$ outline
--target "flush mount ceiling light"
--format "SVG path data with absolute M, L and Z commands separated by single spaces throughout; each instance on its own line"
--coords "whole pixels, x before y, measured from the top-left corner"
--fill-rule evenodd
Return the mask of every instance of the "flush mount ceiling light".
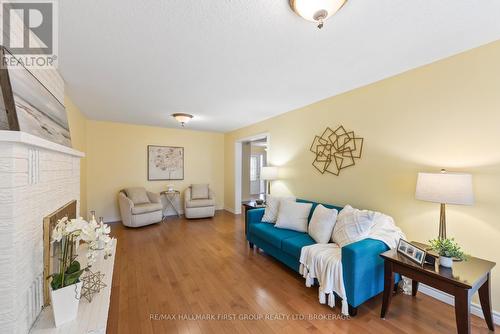
M 171 115 L 173 117 L 180 123 L 183 128 L 187 122 L 188 123 L 193 117 L 194 116 L 189 114 L 183 113 L 175 113 Z
M 337 12 L 343 7 L 347 0 L 290 0 L 290 5 L 294 12 L 306 20 L 314 22 L 318 24 L 318 28 L 320 29 L 323 27 L 324 21 Z

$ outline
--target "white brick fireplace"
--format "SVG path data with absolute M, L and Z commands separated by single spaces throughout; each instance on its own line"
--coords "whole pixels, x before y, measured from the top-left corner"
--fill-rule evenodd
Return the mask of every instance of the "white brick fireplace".
M 80 201 L 80 159 L 84 154 L 67 147 L 50 142 L 22 132 L 0 131 L 0 333 L 27 333 L 40 312 L 43 299 L 43 218 L 72 200 Z

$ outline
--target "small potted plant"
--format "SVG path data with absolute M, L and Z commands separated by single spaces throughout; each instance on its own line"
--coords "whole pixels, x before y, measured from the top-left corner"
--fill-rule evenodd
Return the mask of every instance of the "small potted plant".
M 61 246 L 61 254 L 58 254 L 59 270 L 48 277 L 52 278 L 50 285 L 50 295 L 56 327 L 75 319 L 78 312 L 79 301 L 82 284 L 80 277 L 84 271 L 88 268 L 96 261 L 97 253 L 96 246 L 99 241 L 103 241 L 105 257 L 109 256 L 111 251 L 112 240 L 109 236 L 110 229 L 109 226 L 100 226 L 93 219 L 89 223 L 81 218 L 75 219 L 62 218 L 58 221 L 52 233 L 52 243 L 59 242 Z M 88 244 L 88 249 L 85 255 L 87 259 L 86 267 L 82 268 L 80 263 L 77 259 L 77 250 L 81 244 Z
M 449 239 L 435 239 L 429 241 L 432 249 L 439 253 L 439 264 L 444 267 L 451 268 L 453 264 L 453 258 L 461 260 L 466 260 L 466 255 L 461 249 L 459 245 L 457 244 L 453 238 Z

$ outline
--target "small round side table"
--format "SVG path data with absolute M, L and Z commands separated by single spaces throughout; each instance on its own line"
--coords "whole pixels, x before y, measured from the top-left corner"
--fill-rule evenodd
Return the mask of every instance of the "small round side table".
M 164 191 L 160 192 L 160 195 L 164 195 L 167 200 L 167 207 L 164 209 L 163 214 L 162 220 L 163 220 L 167 217 L 165 213 L 168 209 L 168 207 L 172 207 L 172 208 L 179 218 L 180 216 L 180 207 L 179 209 L 176 204 L 178 198 L 180 204 L 180 192 L 176 190 L 172 190 L 174 191 Z

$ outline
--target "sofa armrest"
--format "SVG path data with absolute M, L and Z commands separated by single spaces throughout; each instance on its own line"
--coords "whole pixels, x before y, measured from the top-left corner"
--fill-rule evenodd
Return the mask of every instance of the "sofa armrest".
M 161 203 L 160 194 L 151 192 L 148 191 L 147 193 L 148 199 L 149 199 L 151 203 Z
M 132 209 L 134 206 L 133 202 L 122 192 L 120 192 L 118 196 L 119 206 L 122 222 L 125 226 L 132 226 L 132 221 L 131 223 L 132 217 Z
M 246 226 L 245 227 L 246 235 L 246 239 L 250 241 L 249 225 L 252 224 L 260 223 L 264 214 L 265 209 L 263 208 L 258 208 L 260 209 L 256 209 L 248 210 L 246 213 L 246 217 L 245 222 Z
M 186 203 L 190 201 L 191 199 L 191 187 L 188 187 L 184 192 L 184 203 Z
M 260 223 L 264 214 L 265 209 L 264 208 L 260 208 L 258 209 L 254 209 L 247 211 L 247 215 L 246 220 L 248 224 L 256 223 Z
M 122 192 L 120 192 L 119 195 L 119 202 L 122 207 L 130 211 L 131 211 L 132 207 L 134 207 L 134 205 L 133 201 L 129 198 Z
M 384 261 L 379 255 L 389 249 L 387 245 L 381 241 L 367 238 L 363 240 L 353 243 L 343 247 L 341 252 L 344 283 L 348 302 L 351 306 L 356 307 L 372 297 L 383 291 L 384 281 Z

